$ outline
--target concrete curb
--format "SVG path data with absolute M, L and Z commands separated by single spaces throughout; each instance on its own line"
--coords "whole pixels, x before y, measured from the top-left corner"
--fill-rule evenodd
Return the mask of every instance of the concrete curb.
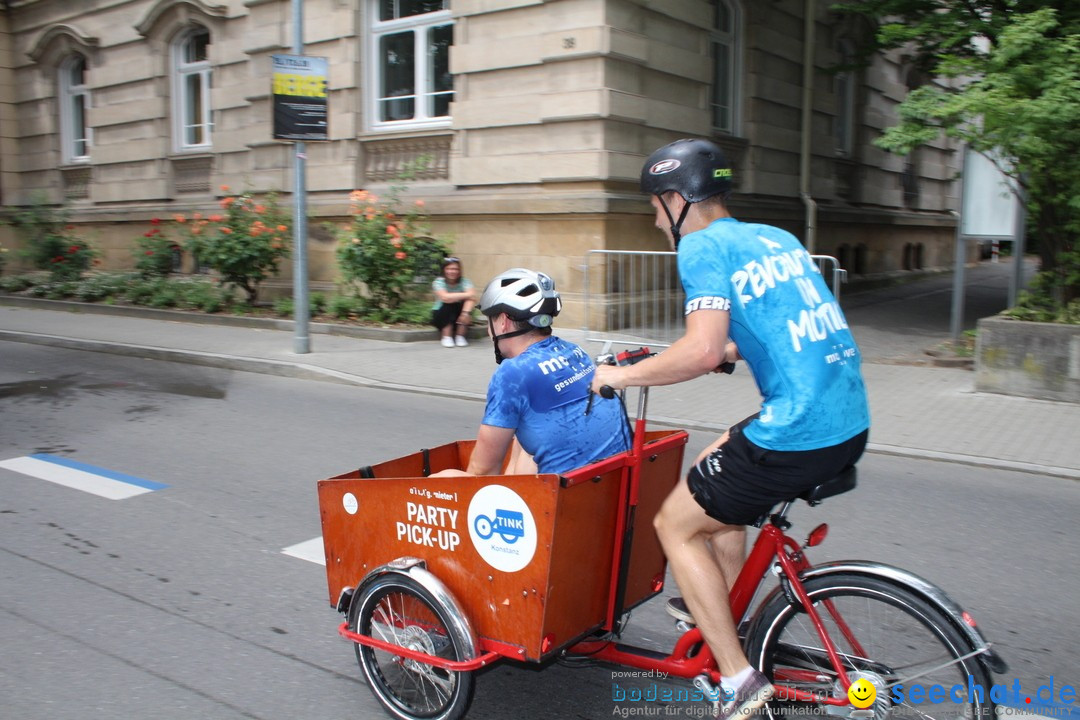
M 0 295 L 0 306 L 6 306 L 76 313 L 84 313 L 210 325 L 293 331 L 295 327 L 295 321 L 281 318 L 255 317 L 203 313 L 125 305 L 112 305 L 5 295 Z M 310 322 L 309 333 L 331 335 L 392 342 L 428 342 L 438 339 L 435 330 L 431 328 L 404 329 L 393 327 L 382 327 Z M 486 330 L 483 325 L 472 325 L 468 335 L 472 340 L 486 338 Z
M 298 379 L 317 380 L 362 387 L 476 401 L 486 400 L 484 395 L 463 391 L 394 383 L 365 377 L 305 363 L 231 355 L 218 353 L 74 338 L 0 329 L 0 341 L 6 341 L 174 362 Z
M 299 362 L 239 356 L 199 351 L 81 339 L 18 331 L 0 330 L 0 340 L 176 362 L 300 379 L 325 381 L 368 388 L 482 402 L 486 397 L 480 393 L 388 382 Z M 1013 461 L 1002 459 L 870 443 L 866 450 L 871 453 L 949 462 L 978 467 L 1008 470 L 1075 480 L 1080 480 L 1080 470 L 1070 468 Z M 649 424 L 683 429 L 720 433 L 728 429 L 723 425 L 663 416 L 649 416 Z

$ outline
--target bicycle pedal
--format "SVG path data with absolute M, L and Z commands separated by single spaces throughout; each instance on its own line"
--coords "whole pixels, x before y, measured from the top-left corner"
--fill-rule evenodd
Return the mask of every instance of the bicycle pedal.
M 874 711 L 871 707 L 866 709 L 856 709 L 851 711 L 847 716 L 847 717 L 858 720 L 867 720 L 872 718 L 876 715 Z
M 712 704 L 713 712 L 715 715 L 720 706 L 720 696 L 721 694 L 719 685 L 714 685 L 706 674 L 701 674 L 693 678 L 692 684 L 695 688 L 702 693 L 704 699 Z
M 696 627 L 696 625 L 692 623 L 688 623 L 683 620 L 677 620 L 675 623 L 675 627 L 678 632 L 684 633 L 688 632 Z

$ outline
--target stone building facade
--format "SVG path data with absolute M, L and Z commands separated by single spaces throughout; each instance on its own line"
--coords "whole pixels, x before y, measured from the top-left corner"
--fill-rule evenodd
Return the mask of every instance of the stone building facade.
M 332 239 L 321 222 L 343 217 L 351 189 L 383 190 L 410 161 L 422 155 L 432 159 L 407 194 L 426 201 L 436 233 L 449 240 L 477 284 L 509 265 L 535 266 L 551 273 L 567 298 L 566 321 L 581 322 L 584 254 L 591 249 L 666 250 L 636 183 L 643 160 L 655 147 L 682 136 L 713 137 L 734 162 L 737 193 L 731 206 L 738 217 L 782 225 L 804 240 L 814 253 L 836 255 L 850 272 L 866 275 L 947 266 L 952 257 L 954 182 L 960 153 L 945 140 L 908 158 L 890 156 L 871 143 L 894 119 L 894 107 L 916 82 L 899 56 L 878 56 L 862 69 L 835 71 L 866 39 L 872 29 L 831 11 L 822 0 L 304 0 L 304 53 L 329 59 L 329 142 L 307 143 L 310 278 L 315 289 L 331 288 L 336 276 Z M 8 0 L 0 12 L 0 204 L 27 205 L 36 194 L 69 205 L 73 222 L 104 251 L 106 267 L 130 266 L 132 244 L 151 217 L 215 209 L 223 185 L 263 192 L 292 188 L 293 144 L 272 140 L 271 54 L 291 52 L 292 0 Z M 292 285 L 288 266 L 277 281 L 280 292 Z

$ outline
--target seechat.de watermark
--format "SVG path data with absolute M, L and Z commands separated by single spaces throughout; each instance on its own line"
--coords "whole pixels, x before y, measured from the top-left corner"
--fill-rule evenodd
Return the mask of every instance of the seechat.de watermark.
M 1052 675 L 1048 684 L 1041 684 L 1034 693 L 1023 692 L 1018 678 L 1009 685 L 997 684 L 986 686 L 976 682 L 969 674 L 966 684 L 955 684 L 947 687 L 939 684 L 926 686 L 915 682 L 909 685 L 897 684 L 891 688 L 889 697 L 894 704 L 918 705 L 922 704 L 965 703 L 973 700 L 996 703 L 1003 714 L 1014 714 L 1018 712 L 1037 712 L 1042 715 L 1052 715 L 1070 716 L 1076 708 L 1077 693 L 1074 685 L 1062 684 L 1059 688 Z

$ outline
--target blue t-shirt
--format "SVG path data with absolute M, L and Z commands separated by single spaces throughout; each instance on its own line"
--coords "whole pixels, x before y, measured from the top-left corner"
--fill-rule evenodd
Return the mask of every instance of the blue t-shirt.
M 536 461 L 540 473 L 563 473 L 628 449 L 631 435 L 619 400 L 595 397 L 589 414 L 585 416 L 590 384 L 596 368 L 592 360 L 578 345 L 551 336 L 530 346 L 518 356 L 505 359 L 498 367 L 489 384 L 486 408 L 482 424 L 502 428 L 513 428 L 520 444 Z
M 701 309 L 729 310 L 731 317 L 729 334 L 751 371 L 763 398 L 760 415 L 744 429 L 749 440 L 764 448 L 788 451 L 819 449 L 842 442 L 869 428 L 869 407 L 860 368 L 861 357 L 841 310 L 810 255 L 794 236 L 778 228 L 723 218 L 683 238 L 678 248 L 678 269 L 686 295 L 685 314 Z

